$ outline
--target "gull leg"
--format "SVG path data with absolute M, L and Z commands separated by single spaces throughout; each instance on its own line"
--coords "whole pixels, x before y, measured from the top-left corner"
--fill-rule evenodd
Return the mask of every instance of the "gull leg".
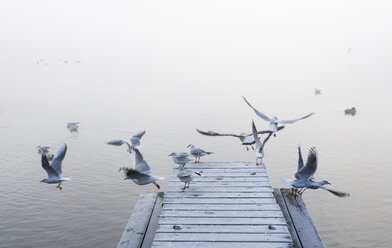
M 56 188 L 59 188 L 59 190 L 62 190 L 61 183 L 61 181 Z
M 249 151 L 248 145 L 246 145 L 246 150 Z
M 258 160 L 258 158 L 256 158 L 256 165 L 258 166 L 259 165 Z
M 252 149 L 253 151 L 254 149 L 254 148 L 252 144 L 250 145 Z
M 159 189 L 160 189 L 160 185 L 159 185 L 154 181 L 152 181 L 153 184 Z
M 305 188 L 301 191 L 303 192 L 298 193 L 301 195 L 302 197 L 302 195 L 307 188 Z

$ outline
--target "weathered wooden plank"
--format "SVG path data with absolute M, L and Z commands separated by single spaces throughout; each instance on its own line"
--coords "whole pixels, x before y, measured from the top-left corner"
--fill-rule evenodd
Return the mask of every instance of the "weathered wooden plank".
M 285 219 L 283 217 L 263 218 L 238 218 L 234 217 L 230 218 L 214 218 L 200 217 L 196 218 L 176 217 L 162 217 L 161 215 L 159 222 L 160 225 L 164 224 L 171 225 L 192 225 L 190 224 L 199 225 L 203 224 L 214 225 L 271 225 L 286 225 Z M 246 228 L 245 226 L 241 228 Z
M 120 248 L 139 248 L 141 245 L 152 213 L 155 203 L 157 197 L 157 193 L 142 193 L 139 198 L 135 206 L 132 214 L 126 226 L 119 243 L 117 247 Z
M 268 178 L 269 177 L 263 177 L 256 179 L 258 180 L 253 180 L 249 181 L 244 178 L 243 180 L 239 181 L 238 180 L 234 181 L 224 180 L 216 180 L 215 178 L 208 180 L 208 178 L 203 178 L 195 176 L 197 177 L 192 179 L 192 183 L 197 185 L 204 186 L 209 186 L 213 185 L 216 186 L 220 185 L 225 186 L 260 186 L 264 184 L 262 183 L 268 183 L 270 182 Z M 184 183 L 179 180 L 171 180 L 169 185 L 180 185 Z
M 217 234 L 222 233 L 229 233 L 233 234 L 238 233 L 276 233 L 287 234 L 288 232 L 287 226 L 277 225 L 269 227 L 268 225 L 250 225 L 243 229 L 243 226 L 233 225 L 160 225 L 156 232 L 167 233 L 175 232 L 178 233 L 213 233 Z
M 258 247 L 267 248 L 292 248 L 292 243 L 278 243 L 256 242 L 214 242 L 216 241 L 208 242 L 174 242 L 158 241 L 154 241 L 152 248 L 193 248 L 197 247 L 202 248 L 260 248 Z
M 281 189 L 281 192 L 291 218 L 293 222 L 302 247 L 310 247 L 325 248 L 325 246 L 320 235 L 319 234 L 311 218 L 301 197 L 299 195 L 296 199 L 290 195 L 290 189 Z
M 189 204 L 234 204 L 232 205 L 239 204 L 249 204 L 260 203 L 267 204 L 272 203 L 276 204 L 276 202 L 275 198 L 247 198 L 243 199 L 239 198 L 235 199 L 230 199 L 212 198 L 204 199 L 184 198 L 178 199 L 168 198 L 164 198 L 163 203 L 168 203 Z
M 295 228 L 292 221 L 286 205 L 282 195 L 280 189 L 274 188 L 274 193 L 276 200 L 279 205 L 280 208 L 287 223 L 288 227 L 288 229 L 292 238 L 293 242 L 295 248 L 302 248 L 302 246 L 297 235 Z
M 214 211 L 210 210 L 178 211 L 162 210 L 160 216 L 163 217 L 186 217 L 188 218 L 193 217 L 198 218 L 196 217 L 223 218 L 231 218 L 235 215 L 235 218 L 241 217 L 245 218 L 249 218 L 274 217 L 283 217 L 283 215 L 281 211 Z
M 233 177 L 213 176 L 200 176 L 194 175 L 193 180 L 193 181 L 198 182 L 269 182 L 269 180 L 268 176 L 262 177 L 241 177 L 243 176 L 237 177 Z M 170 178 L 170 182 L 180 182 L 176 175 Z
M 265 171 L 261 172 L 259 171 L 241 172 L 234 172 L 230 171 L 230 172 L 227 171 L 211 172 L 208 170 L 203 170 L 201 173 L 202 177 L 208 177 L 206 176 L 215 177 L 221 177 L 219 176 L 228 177 L 267 177 L 267 175 Z M 178 170 L 173 170 L 172 175 L 172 176 L 176 176 L 178 172 Z M 195 170 L 193 171 L 199 172 L 201 172 L 197 170 Z
M 170 191 L 165 194 L 166 199 L 167 198 L 194 198 L 194 197 L 199 199 L 208 198 L 273 198 L 274 196 L 272 192 L 270 193 L 260 192 L 238 193 L 222 192 L 218 192 L 196 193 L 187 191 L 183 192 L 176 192 Z
M 179 186 L 170 186 L 168 187 L 168 191 L 186 191 L 192 192 L 196 191 L 205 192 L 234 192 L 245 192 L 243 193 L 250 192 L 273 192 L 272 187 L 268 186 L 258 186 L 238 187 L 229 187 L 223 186 L 207 187 L 192 185 L 191 181 L 190 186 L 190 187 L 184 190 L 183 189 L 183 187 Z
M 228 162 L 202 162 L 200 163 L 189 163 L 184 167 L 195 168 L 204 168 L 208 169 L 221 168 L 227 168 L 231 169 L 240 168 L 264 168 L 265 170 L 265 166 L 263 165 L 258 165 L 257 167 L 255 162 L 240 162 L 236 163 Z M 179 165 L 174 165 L 174 168 L 177 168 L 178 166 Z
M 167 203 L 163 205 L 162 209 L 173 210 L 200 210 L 227 211 L 239 210 L 246 211 L 261 211 L 276 210 L 280 210 L 280 208 L 278 204 L 252 204 L 242 205 L 234 204 L 236 205 L 230 204 L 200 204 L 196 205 L 192 204 L 179 204 L 175 203 L 171 204 Z
M 254 172 L 257 174 L 266 174 L 267 172 L 265 168 L 248 168 L 244 167 L 240 168 L 202 168 L 194 167 L 192 170 L 199 172 L 200 171 L 203 173 L 217 174 L 218 173 L 230 173 L 234 174 L 241 173 L 245 173 L 249 174 Z M 174 171 L 178 171 L 177 167 L 172 170 Z M 185 169 L 190 169 L 192 168 L 188 168 L 188 166 L 185 166 Z
M 161 212 L 162 206 L 163 196 L 163 192 L 158 192 L 153 211 L 152 212 L 148 226 L 143 241 L 141 248 L 150 248 L 154 239 L 156 231 L 158 227 L 159 216 Z
M 230 233 L 220 233 L 218 236 L 214 233 L 191 233 L 193 234 L 185 233 L 156 233 L 155 238 L 156 241 L 166 241 L 175 242 L 184 241 L 188 242 L 195 241 L 199 241 L 230 242 L 273 242 L 288 243 L 292 243 L 289 233 L 285 234 L 265 233 L 252 233 L 248 234 L 240 233 L 234 235 Z

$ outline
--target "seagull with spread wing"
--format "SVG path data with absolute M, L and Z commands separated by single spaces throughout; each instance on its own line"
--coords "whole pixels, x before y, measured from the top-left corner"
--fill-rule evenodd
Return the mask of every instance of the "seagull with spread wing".
M 264 164 L 262 163 L 262 159 L 264 158 L 264 151 L 263 149 L 266 143 L 269 139 L 273 133 L 271 132 L 269 132 L 268 136 L 261 142 L 259 137 L 258 136 L 257 130 L 253 120 L 252 121 L 252 128 L 253 136 L 255 140 L 256 144 L 255 150 L 256 156 L 256 165 L 259 165 L 258 161 L 260 158 L 260 164 Z
M 133 158 L 133 162 L 134 168 L 129 168 L 123 167 L 119 169 L 120 172 L 124 178 L 124 180 L 130 179 L 131 180 L 135 183 L 139 185 L 143 185 L 151 183 L 159 189 L 160 189 L 160 186 L 155 182 L 158 180 L 164 180 L 164 177 L 159 177 L 151 175 L 151 169 L 147 162 L 144 159 L 142 155 L 139 150 L 133 147 L 131 147 L 131 153 Z
M 55 157 L 54 158 L 50 165 L 49 162 L 47 158 L 45 153 L 42 153 L 41 160 L 42 165 L 43 169 L 47 172 L 48 176 L 49 177 L 42 180 L 40 181 L 49 184 L 58 184 L 57 188 L 62 191 L 62 189 L 61 185 L 63 181 L 68 181 L 72 180 L 71 178 L 67 177 L 61 177 L 62 171 L 62 162 L 66 154 L 67 149 L 67 145 L 65 143 L 59 150 Z
M 147 131 L 142 131 L 137 133 L 131 137 L 131 144 L 126 141 L 120 139 L 116 140 L 112 140 L 107 142 L 106 143 L 110 145 L 120 146 L 124 144 L 126 144 L 128 147 L 127 151 L 130 153 L 132 153 L 132 148 L 139 149 L 142 147 L 140 140 L 145 133 Z
M 252 149 L 254 149 L 253 144 L 255 144 L 255 140 L 253 136 L 253 133 L 249 134 L 244 133 L 236 134 L 223 134 L 212 131 L 207 131 L 207 132 L 197 129 L 197 133 L 198 132 L 201 134 L 208 136 L 230 136 L 234 137 L 239 138 L 242 143 L 242 145 L 246 146 L 246 148 L 247 152 L 249 150 L 248 146 L 251 146 Z M 272 131 L 268 130 L 262 130 L 264 131 L 259 131 L 256 133 L 261 134 L 269 133 Z M 277 131 L 283 130 L 284 126 L 279 126 L 278 128 L 277 126 Z
M 79 125 L 78 127 L 79 122 L 68 122 L 67 125 L 67 127 L 71 133 L 74 132 L 78 132 Z
M 314 112 L 307 115 L 303 117 L 291 120 L 282 120 L 278 121 L 278 118 L 274 116 L 275 117 L 271 118 L 262 113 L 253 107 L 247 100 L 243 95 L 243 97 L 244 101 L 253 109 L 256 114 L 257 115 L 264 120 L 270 122 L 270 126 L 269 130 L 273 132 L 275 137 L 278 129 L 278 124 L 291 124 L 303 119 L 307 118 L 313 115 L 314 113 Z
M 327 180 L 316 181 L 313 176 L 317 170 L 318 158 L 318 154 L 316 148 L 313 147 L 310 149 L 306 164 L 304 166 L 300 147 L 298 148 L 299 154 L 298 169 L 295 175 L 295 180 L 283 179 L 282 178 L 282 182 L 287 186 L 291 186 L 294 188 L 301 188 L 298 192 L 299 195 L 302 195 L 305 190 L 309 188 L 312 189 L 318 189 L 320 188 L 340 197 L 346 197 L 350 195 L 350 194 L 329 189 L 323 185 L 330 184 Z M 292 188 L 292 193 L 296 198 L 296 194 L 294 194 L 294 190 Z

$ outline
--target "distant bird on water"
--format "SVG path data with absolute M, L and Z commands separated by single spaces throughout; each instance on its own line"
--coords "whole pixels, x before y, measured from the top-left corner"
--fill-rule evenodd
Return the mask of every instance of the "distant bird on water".
M 41 160 L 42 165 L 43 169 L 47 172 L 48 176 L 49 177 L 42 180 L 40 181 L 49 184 L 58 184 L 57 188 L 62 191 L 62 189 L 61 185 L 63 181 L 69 181 L 72 179 L 68 177 L 61 177 L 62 171 L 62 162 L 66 154 L 67 149 L 67 145 L 65 143 L 59 150 L 58 152 L 54 158 L 51 164 L 49 164 L 49 162 L 47 158 L 45 153 L 42 153 Z
M 212 154 L 214 152 L 207 152 L 199 148 L 192 144 L 190 144 L 186 147 L 189 148 L 190 148 L 190 155 L 194 157 L 195 157 L 195 163 L 196 163 L 200 162 L 200 158 L 203 156 Z
M 256 144 L 255 150 L 256 156 L 256 165 L 259 165 L 258 161 L 260 158 L 260 164 L 264 164 L 262 163 L 262 159 L 264 158 L 264 151 L 263 149 L 266 143 L 269 139 L 272 136 L 273 132 L 269 132 L 268 136 L 261 142 L 258 136 L 257 130 L 255 125 L 253 120 L 252 122 L 252 128 L 253 136 L 255 140 Z
M 314 114 L 314 112 L 307 115 L 303 117 L 297 119 L 291 120 L 282 120 L 278 121 L 278 118 L 274 116 L 275 117 L 271 118 L 265 115 L 256 109 L 247 101 L 245 97 L 243 97 L 244 101 L 253 109 L 256 114 L 257 115 L 264 120 L 270 122 L 270 126 L 269 130 L 273 132 L 275 137 L 278 128 L 278 124 L 291 124 L 303 119 L 307 118 Z
M 194 160 L 188 157 L 191 156 L 187 153 L 180 153 L 178 154 L 174 152 L 170 154 L 167 156 L 172 156 L 174 163 L 180 165 L 185 166 L 187 162 L 188 163 Z
M 133 157 L 133 168 L 134 169 L 130 168 L 123 167 L 119 169 L 120 172 L 124 178 L 124 180 L 130 179 L 131 180 L 135 183 L 139 185 L 143 185 L 151 183 L 159 189 L 160 189 L 160 185 L 159 185 L 155 182 L 158 180 L 164 180 L 164 177 L 159 177 L 151 175 L 151 169 L 147 162 L 144 159 L 142 155 L 139 150 L 134 148 L 135 147 L 131 147 L 131 153 Z
M 78 127 L 79 122 L 68 122 L 67 125 L 67 127 L 71 133 L 76 132 L 78 132 L 79 125 Z
M 240 139 L 242 143 L 242 145 L 246 146 L 246 150 L 248 151 L 249 150 L 248 146 L 251 146 L 252 149 L 254 149 L 253 144 L 255 144 L 255 140 L 253 136 L 253 133 L 249 134 L 244 133 L 236 134 L 223 134 L 212 131 L 207 131 L 207 132 L 197 129 L 197 133 L 198 132 L 201 134 L 208 136 L 230 136 L 235 137 Z M 261 134 L 269 133 L 272 131 L 266 130 L 262 130 L 264 131 L 259 131 L 256 133 Z M 277 126 L 277 131 L 283 130 L 282 129 L 286 126 L 279 126 L 278 128 Z
M 120 139 L 116 140 L 112 140 L 107 142 L 106 143 L 110 145 L 120 146 L 124 144 L 126 144 L 128 147 L 127 151 L 130 153 L 132 152 L 132 148 L 138 149 L 142 148 L 142 146 L 140 142 L 140 140 L 145 133 L 147 131 L 141 131 L 132 136 L 130 140 L 131 142 L 131 144 L 126 141 Z
M 314 94 L 317 95 L 321 95 L 321 90 L 317 89 L 315 89 Z
M 318 189 L 320 188 L 340 197 L 346 197 L 350 195 L 348 193 L 336 191 L 327 188 L 323 185 L 330 184 L 327 180 L 316 181 L 313 176 L 317 169 L 318 159 L 318 154 L 316 148 L 312 147 L 309 152 L 307 160 L 306 165 L 303 165 L 303 161 L 300 147 L 298 147 L 299 158 L 298 163 L 298 169 L 295 175 L 295 180 L 283 179 L 282 178 L 282 182 L 287 186 L 292 186 L 292 194 L 295 198 L 298 192 L 294 193 L 294 188 L 299 188 L 298 195 L 302 195 L 305 190 L 309 188 L 312 189 Z

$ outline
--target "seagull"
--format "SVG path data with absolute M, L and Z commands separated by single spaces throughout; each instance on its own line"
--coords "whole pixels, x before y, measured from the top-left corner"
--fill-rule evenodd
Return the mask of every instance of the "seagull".
M 198 132 L 201 134 L 209 136 L 229 136 L 236 137 L 240 139 L 242 143 L 242 145 L 246 146 L 246 150 L 248 151 L 249 150 L 248 146 L 251 146 L 252 149 L 254 149 L 253 144 L 255 144 L 255 140 L 252 134 L 241 133 L 237 135 L 238 134 L 222 134 L 212 131 L 207 131 L 207 132 L 197 129 L 197 133 Z M 264 130 L 262 131 L 258 131 L 258 134 L 270 133 L 272 131 L 268 130 Z M 285 126 L 280 126 L 277 128 L 277 132 L 278 131 L 282 130 Z
M 209 155 L 213 153 L 214 152 L 207 152 L 197 147 L 192 144 L 190 144 L 186 147 L 189 148 L 190 148 L 190 156 L 191 154 L 194 158 L 195 156 L 195 163 L 201 162 L 200 161 L 200 157 L 204 156 L 205 155 Z
M 146 131 L 141 131 L 131 137 L 131 144 L 126 141 L 120 139 L 118 140 L 114 140 L 106 142 L 107 144 L 111 145 L 120 146 L 124 144 L 126 144 L 128 147 L 127 151 L 130 153 L 132 153 L 132 148 L 136 149 L 140 149 L 142 146 L 140 142 L 141 137 L 145 134 Z
M 48 173 L 48 178 L 46 178 L 40 181 L 49 184 L 54 184 L 58 183 L 57 189 L 58 188 L 59 190 L 63 190 L 62 189 L 61 185 L 63 181 L 68 181 L 72 180 L 71 178 L 67 177 L 61 177 L 62 171 L 62 162 L 65 156 L 67 150 L 67 146 L 65 143 L 59 150 L 58 152 L 51 163 L 50 165 L 49 163 L 45 153 L 42 153 L 41 160 L 42 166 L 44 170 Z
M 303 163 L 300 146 L 298 149 L 299 153 L 298 169 L 295 175 L 295 180 L 283 179 L 282 178 L 282 182 L 287 186 L 292 186 L 292 194 L 295 198 L 297 194 L 294 194 L 294 188 L 301 188 L 298 192 L 299 195 L 302 195 L 305 190 L 309 188 L 312 189 L 316 189 L 320 188 L 326 190 L 331 193 L 337 196 L 342 197 L 346 197 L 350 195 L 350 194 L 329 189 L 323 185 L 330 184 L 327 180 L 316 181 L 313 176 L 317 169 L 318 159 L 318 154 L 316 148 L 312 147 L 309 152 L 307 160 L 306 165 L 303 165 Z
M 54 157 L 54 155 L 50 153 L 49 152 L 49 147 L 47 146 L 37 146 L 38 150 L 38 154 L 45 154 L 48 160 L 48 161 L 52 161 Z
M 357 108 L 353 107 L 350 109 L 345 109 L 344 112 L 346 115 L 350 115 L 355 116 L 356 114 L 356 109 Z
M 198 174 L 196 175 L 201 176 L 201 174 L 197 172 L 195 172 L 189 169 L 183 169 L 185 168 L 181 165 L 179 165 L 178 170 L 179 168 L 179 173 L 178 171 L 177 176 L 181 182 L 184 182 L 185 184 L 183 189 L 189 188 L 190 183 L 193 179 L 192 175 L 194 174 L 192 173 Z
M 314 94 L 317 95 L 321 95 L 321 90 L 317 89 L 315 89 Z
M 284 120 L 278 121 L 277 117 L 273 116 L 275 117 L 271 118 L 265 115 L 256 109 L 248 102 L 244 96 L 243 97 L 243 98 L 247 104 L 251 107 L 258 116 L 263 119 L 270 122 L 270 126 L 269 130 L 273 132 L 274 132 L 274 136 L 276 136 L 277 128 L 278 128 L 278 124 L 291 124 L 299 120 L 301 120 L 309 117 L 314 114 L 314 112 L 307 115 L 303 117 L 297 119 L 291 120 Z
M 68 128 L 70 132 L 78 132 L 79 125 L 78 127 L 79 122 L 68 122 L 67 124 L 67 128 Z
M 159 189 L 160 189 L 160 186 L 154 181 L 160 180 L 164 180 L 164 177 L 159 177 L 151 175 L 151 169 L 150 167 L 144 159 L 142 155 L 139 150 L 133 147 L 131 149 L 131 153 L 133 157 L 133 162 L 134 168 L 129 168 L 123 167 L 119 169 L 120 172 L 124 178 L 124 180 L 130 179 L 131 180 L 135 183 L 139 185 L 143 185 L 151 183 Z
M 261 142 L 258 136 L 257 130 L 253 120 L 252 121 L 252 128 L 253 136 L 255 140 L 256 144 L 255 152 L 256 154 L 256 165 L 259 165 L 258 161 L 260 158 L 260 164 L 264 164 L 262 162 L 263 156 L 264 158 L 264 153 L 263 149 L 266 143 L 269 139 L 273 133 L 274 132 L 269 132 L 268 136 L 265 138 L 263 142 Z
M 188 157 L 190 155 L 187 153 L 180 153 L 178 154 L 174 152 L 170 154 L 167 156 L 172 156 L 174 163 L 180 165 L 185 166 L 186 163 L 193 161 L 194 160 Z

